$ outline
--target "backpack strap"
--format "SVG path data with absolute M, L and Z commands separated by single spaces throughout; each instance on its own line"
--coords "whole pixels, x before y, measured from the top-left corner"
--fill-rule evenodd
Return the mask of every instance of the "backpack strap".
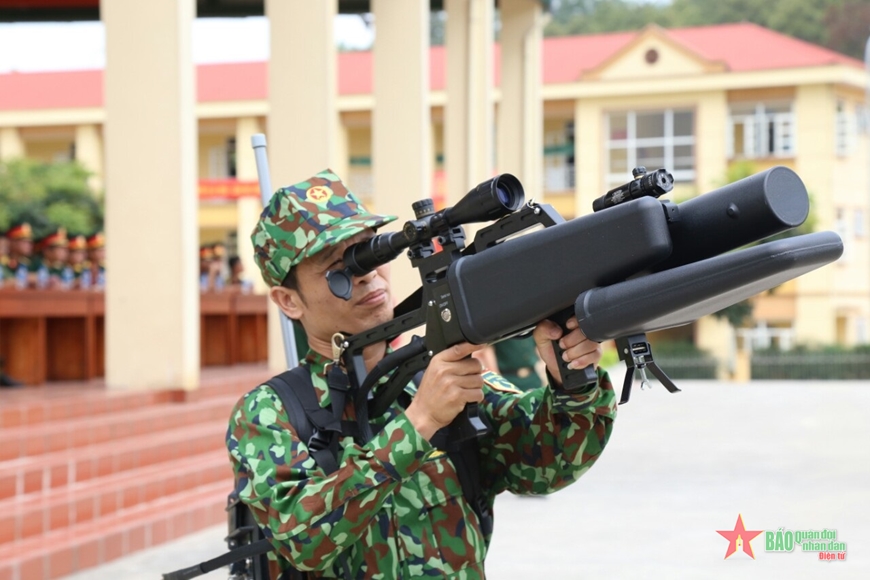
M 493 529 L 493 516 L 484 495 L 481 482 L 479 443 L 477 437 L 461 442 L 458 448 L 447 451 L 448 456 L 454 463 L 464 496 L 478 517 L 484 537 L 488 540 L 491 536 Z
M 265 383 L 279 395 L 291 425 L 295 428 L 300 439 L 306 443 L 315 462 L 329 475 L 338 469 L 337 452 L 338 437 L 342 432 L 341 414 L 344 408 L 340 401 L 333 401 L 333 411 L 322 408 L 318 401 L 308 369 L 301 365 L 274 377 Z
M 340 435 L 353 431 L 355 424 L 342 420 L 350 384 L 346 376 L 334 365 L 327 374 L 332 411 L 322 408 L 317 399 L 310 373 L 307 367 L 301 365 L 274 377 L 266 382 L 278 395 L 281 400 L 289 421 L 302 441 L 306 441 L 309 451 L 317 464 L 328 475 L 338 470 L 338 452 Z M 347 555 L 343 552 L 338 558 L 346 579 L 350 579 L 351 575 Z M 307 574 L 289 568 L 283 576 L 294 580 L 308 578 Z

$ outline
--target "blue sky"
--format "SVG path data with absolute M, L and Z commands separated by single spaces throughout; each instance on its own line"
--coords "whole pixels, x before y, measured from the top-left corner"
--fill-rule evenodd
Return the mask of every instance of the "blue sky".
M 77 22 L 73 23 L 24 23 L 0 24 L 0 73 L 91 69 L 102 68 L 105 63 L 105 44 L 102 22 Z M 268 60 L 269 28 L 266 17 L 227 19 L 196 19 L 193 29 L 193 57 L 195 64 Z M 335 33 L 336 41 L 350 47 L 369 46 L 373 34 L 358 16 L 348 15 L 336 17 Z

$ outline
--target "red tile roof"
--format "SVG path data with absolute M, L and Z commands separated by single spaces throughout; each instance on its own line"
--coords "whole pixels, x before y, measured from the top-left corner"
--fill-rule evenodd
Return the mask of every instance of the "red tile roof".
M 863 63 L 827 49 L 794 39 L 750 23 L 741 23 L 668 30 L 662 31 L 673 40 L 705 59 L 724 62 L 728 70 L 734 72 L 843 64 L 863 68 Z M 85 71 L 0 74 L 0 110 L 101 107 L 103 71 L 98 70 Z M 545 85 L 575 82 L 585 70 L 594 69 L 633 40 L 640 32 L 615 33 L 569 37 L 545 38 L 543 45 L 543 75 Z M 267 95 L 267 62 L 197 65 L 198 102 L 209 102 L 265 99 Z M 339 70 L 338 91 L 340 95 L 370 94 L 372 90 L 372 52 L 346 52 L 339 54 Z M 430 88 L 443 91 L 445 84 L 446 55 L 444 47 L 432 47 L 430 51 Z M 496 62 L 495 83 L 499 82 L 498 65 L 500 52 L 497 45 L 494 52 Z
M 666 30 L 669 36 L 689 49 L 710 60 L 724 62 L 732 72 L 818 66 L 837 64 L 853 65 L 863 69 L 863 63 L 855 59 L 813 44 L 793 38 L 751 23 L 736 24 Z

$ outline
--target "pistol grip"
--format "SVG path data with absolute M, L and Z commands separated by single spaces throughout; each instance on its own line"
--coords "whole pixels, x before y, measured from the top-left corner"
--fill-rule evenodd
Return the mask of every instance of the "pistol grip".
M 483 436 L 487 433 L 489 429 L 479 412 L 479 408 L 477 403 L 469 403 L 461 413 L 456 416 L 449 426 L 449 432 L 448 439 L 452 442 L 460 442 Z
M 562 382 L 562 390 L 569 392 L 575 392 L 598 382 L 598 376 L 593 364 L 581 369 L 569 369 L 566 362 L 562 358 L 564 351 L 559 345 L 559 340 L 553 340 L 552 343 Z M 567 321 L 573 314 L 573 306 L 561 311 L 550 318 L 559 325 L 564 334 L 568 334 L 569 330 L 566 325 Z

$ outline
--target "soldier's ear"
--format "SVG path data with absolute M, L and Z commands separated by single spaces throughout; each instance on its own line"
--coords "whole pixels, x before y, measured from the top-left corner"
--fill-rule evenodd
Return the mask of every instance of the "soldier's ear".
M 278 306 L 280 310 L 290 318 L 294 320 L 299 320 L 302 316 L 304 303 L 301 296 L 297 290 L 289 289 L 279 286 L 274 286 L 269 289 L 270 299 Z

